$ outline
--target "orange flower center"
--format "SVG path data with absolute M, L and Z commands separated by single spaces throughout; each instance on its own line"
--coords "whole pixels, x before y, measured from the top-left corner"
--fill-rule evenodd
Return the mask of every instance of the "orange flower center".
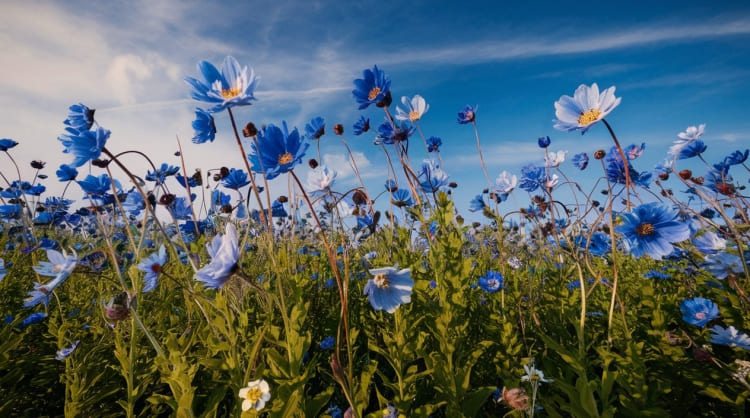
M 279 164 L 283 165 L 290 164 L 294 159 L 294 157 L 291 153 L 287 152 L 279 156 L 278 160 Z
M 374 100 L 381 92 L 381 89 L 378 87 L 373 87 L 370 91 L 368 95 L 368 99 L 370 100 Z
M 253 403 L 255 403 L 261 399 L 262 395 L 262 393 L 261 389 L 257 387 L 253 387 L 248 390 L 245 396 L 245 399 Z
M 585 112 L 581 113 L 578 119 L 579 124 L 583 126 L 587 126 L 597 121 L 601 114 L 601 110 L 593 108 Z
M 388 277 L 384 274 L 377 274 L 373 279 L 373 281 L 378 288 L 384 289 L 388 288 L 390 283 Z
M 221 96 L 226 100 L 228 100 L 236 97 L 240 95 L 241 91 L 238 87 L 233 87 L 235 88 L 223 89 L 221 91 Z
M 414 122 L 420 119 L 421 116 L 417 111 L 413 110 L 409 112 L 409 118 L 411 122 Z
M 652 235 L 655 231 L 655 229 L 653 225 L 649 223 L 643 223 L 639 225 L 638 225 L 635 230 L 638 235 L 641 236 L 647 236 Z

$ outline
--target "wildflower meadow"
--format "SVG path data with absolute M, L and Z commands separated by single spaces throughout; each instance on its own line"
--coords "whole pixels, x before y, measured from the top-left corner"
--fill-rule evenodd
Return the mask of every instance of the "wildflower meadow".
M 59 150 L 58 161 L 21 161 L 13 155 L 23 138 L 0 138 L 0 416 L 131 417 L 548 417 L 746 417 L 750 392 L 750 208 L 746 191 L 750 169 L 746 142 L 718 160 L 704 157 L 713 142 L 707 125 L 675 126 L 673 144 L 666 150 L 618 134 L 618 113 L 629 106 L 612 86 L 572 85 L 548 105 L 551 134 L 531 141 L 539 160 L 516 172 L 491 170 L 487 163 L 497 157 L 482 146 L 482 123 L 492 118 L 478 103 L 455 108 L 455 122 L 471 136 L 472 168 L 481 184 L 470 201 L 457 201 L 458 185 L 444 165 L 453 156 L 440 150 L 448 140 L 420 125 L 431 116 L 429 97 L 403 94 L 408 87 L 389 75 L 387 64 L 352 70 L 347 96 L 359 115 L 351 120 L 315 117 L 301 127 L 254 112 L 261 75 L 229 55 L 221 62 L 202 61 L 174 87 L 194 101 L 193 137 L 174 140 L 174 155 L 133 148 L 97 120 L 96 103 L 76 103 L 60 111 L 59 138 L 33 140 Z M 181 147 L 187 140 L 207 149 L 225 141 L 233 150 L 222 167 L 204 167 L 199 160 L 185 158 Z M 364 180 L 354 152 L 367 146 L 386 157 L 388 165 L 375 182 Z M 556 137 L 585 138 L 593 132 L 608 136 L 606 149 L 558 149 Z M 319 148 L 325 140 L 338 143 L 348 156 L 339 167 L 324 163 Z M 355 187 L 343 187 L 336 179 L 342 169 L 354 172 Z M 657 168 L 641 163 L 644 152 L 664 156 Z M 48 193 L 45 184 L 62 182 L 61 194 Z M 31 165 L 34 177 L 22 177 L 19 167 Z M 133 161 L 149 165 L 146 171 L 135 169 Z

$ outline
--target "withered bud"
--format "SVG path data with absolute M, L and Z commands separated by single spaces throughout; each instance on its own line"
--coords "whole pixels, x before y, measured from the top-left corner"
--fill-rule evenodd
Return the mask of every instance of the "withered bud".
M 366 194 L 362 191 L 361 190 L 357 190 L 353 193 L 352 198 L 353 202 L 357 205 L 361 205 L 366 204 L 368 199 L 367 198 Z
M 216 182 L 220 181 L 222 179 L 221 175 L 217 173 L 218 174 L 214 174 L 212 178 Z
M 308 163 L 311 169 L 314 169 L 318 167 L 319 165 L 318 161 L 316 159 L 312 158 L 308 161 Z
M 93 165 L 100 168 L 106 168 L 108 165 L 110 161 L 106 159 L 96 159 L 91 161 L 92 165 Z
M 244 137 L 247 138 L 253 137 L 257 135 L 258 131 L 256 127 L 252 122 L 248 122 L 242 131 Z
M 687 180 L 691 178 L 692 177 L 692 173 L 691 170 L 685 169 L 683 170 L 682 170 L 678 173 L 681 179 L 682 178 L 683 180 Z
M 502 399 L 505 404 L 511 408 L 515 410 L 527 410 L 529 407 L 529 398 L 524 389 L 522 388 L 516 388 L 508 389 L 504 387 L 502 391 Z
M 392 96 L 390 91 L 388 91 L 383 99 L 377 103 L 376 104 L 377 107 L 381 108 L 388 107 L 391 105 L 392 101 Z
M 701 362 L 708 362 L 712 360 L 712 356 L 711 353 L 702 347 L 700 347 L 694 346 L 692 352 L 694 359 Z
M 658 174 L 659 179 L 663 181 L 665 181 L 669 179 L 669 173 L 663 172 L 662 172 Z
M 606 154 L 607 153 L 603 150 L 598 150 L 594 152 L 594 157 L 596 160 L 600 160 L 604 158 Z
M 344 128 L 342 124 L 335 124 L 333 128 L 334 133 L 337 135 L 343 135 L 344 131 Z
M 42 161 L 38 160 L 32 160 L 30 164 L 32 168 L 41 170 L 42 169 L 45 167 L 46 163 Z
M 283 203 L 281 204 L 288 202 L 288 198 L 287 197 L 282 195 L 277 198 L 278 202 Z
M 221 167 L 219 172 L 222 179 L 229 175 L 230 170 L 226 167 Z
M 105 316 L 112 321 L 120 321 L 125 319 L 129 316 L 130 306 L 130 296 L 125 292 L 121 292 L 115 296 L 104 306 L 105 312 Z
M 191 177 L 195 182 L 198 186 L 201 186 L 203 183 L 201 170 L 200 169 L 196 169 L 194 173 Z
M 172 204 L 175 200 L 176 196 L 173 194 L 168 194 L 170 193 L 162 195 L 159 199 L 159 204 L 166 206 L 168 206 Z
M 459 185 L 455 182 L 450 182 L 448 185 L 448 187 L 453 188 L 455 188 Z
M 702 177 L 694 177 L 691 179 L 695 184 L 700 185 L 702 185 L 704 182 L 704 178 Z
M 233 209 L 230 203 L 225 205 L 222 205 L 221 208 L 222 213 L 229 214 L 231 214 Z

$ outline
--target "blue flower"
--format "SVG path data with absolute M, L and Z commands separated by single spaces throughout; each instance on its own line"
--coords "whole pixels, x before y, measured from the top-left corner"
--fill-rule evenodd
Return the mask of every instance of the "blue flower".
M 99 126 L 95 131 L 78 131 L 67 136 L 59 137 L 65 148 L 63 152 L 73 154 L 74 158 L 71 165 L 75 167 L 80 167 L 90 161 L 99 158 L 104 147 L 110 136 L 111 132 Z
M 727 166 L 738 165 L 743 164 L 747 160 L 750 153 L 750 149 L 747 149 L 743 152 L 737 150 L 732 153 L 724 159 L 723 164 Z
M 63 348 L 59 350 L 57 350 L 55 359 L 59 361 L 63 361 L 75 351 L 81 341 L 77 340 L 69 346 Z
M 125 199 L 122 203 L 123 208 L 129 213 L 134 216 L 138 216 L 141 211 L 145 209 L 145 202 L 141 194 L 135 190 L 131 190 L 127 195 Z
M 288 216 L 283 204 L 277 199 L 272 202 L 271 212 L 271 216 L 273 217 L 280 218 L 284 218 Z
M 586 249 L 588 246 L 588 251 L 591 255 L 599 257 L 606 256 L 611 250 L 611 243 L 609 235 L 602 232 L 594 232 L 591 236 L 590 240 L 587 240 L 587 235 L 583 234 L 577 237 L 574 241 L 580 249 Z
M 714 192 L 726 196 L 733 197 L 736 192 L 736 188 L 733 184 L 734 180 L 732 176 L 728 174 L 728 168 L 723 170 L 712 170 L 707 173 L 705 177 L 704 185 Z
M 120 189 L 119 181 L 111 179 L 106 173 L 97 177 L 89 174 L 84 180 L 77 181 L 83 191 L 89 195 L 100 196 L 105 194 L 110 191 L 113 183 L 114 182 L 116 188 Z
M 376 145 L 387 144 L 392 144 L 408 140 L 411 135 L 415 132 L 415 128 L 407 123 L 396 124 L 395 126 L 389 121 L 387 120 L 378 127 L 378 133 L 375 142 Z
M 240 188 L 244 187 L 250 183 L 247 173 L 244 172 L 244 170 L 240 169 L 231 168 L 228 174 L 221 181 L 223 186 L 229 189 L 235 190 L 239 190 Z
M 188 177 L 185 177 L 178 173 L 175 177 L 179 184 L 186 188 L 190 187 L 191 188 L 197 187 L 202 185 L 202 179 L 199 174 Z
M 615 86 L 611 87 L 600 93 L 597 83 L 593 83 L 591 87 L 582 84 L 576 90 L 573 97 L 565 95 L 561 96 L 559 100 L 555 102 L 556 118 L 554 121 L 554 128 L 563 131 L 569 131 L 581 130 L 583 135 L 592 126 L 599 121 L 603 119 L 616 107 L 620 104 L 621 99 L 615 97 Z
M 37 324 L 43 321 L 48 315 L 44 312 L 36 312 L 27 316 L 21 323 L 19 327 L 20 329 L 24 329 L 31 325 Z
M 672 279 L 670 275 L 664 272 L 652 269 L 645 273 L 644 277 L 651 279 L 661 280 L 665 280 Z
M 541 148 L 546 148 L 551 144 L 551 140 L 549 136 L 545 136 L 543 137 L 539 137 L 538 140 L 538 146 Z
M 677 155 L 677 159 L 681 160 L 695 157 L 701 154 L 706 151 L 707 147 L 702 140 L 693 141 L 682 147 Z
M 522 168 L 521 173 L 521 180 L 519 186 L 522 189 L 530 193 L 545 185 L 546 181 L 546 171 L 544 167 L 542 167 L 531 165 L 527 165 Z
M 437 192 L 448 185 L 448 176 L 439 166 L 434 160 L 424 160 L 421 171 L 418 177 L 421 179 L 420 186 L 423 191 L 429 194 Z
M 584 152 L 585 153 L 580 153 L 573 156 L 572 161 L 573 165 L 579 169 L 584 171 L 587 167 L 589 162 L 589 158 L 587 154 Z
M 411 299 L 412 288 L 414 283 L 410 275 L 410 269 L 397 270 L 394 266 L 375 269 L 369 271 L 374 277 L 368 280 L 364 288 L 364 294 L 368 296 L 368 299 L 374 310 L 384 310 L 389 313 L 394 313 L 397 308 L 402 304 L 409 303 Z
M 746 350 L 750 350 L 750 336 L 742 332 L 738 331 L 735 327 L 731 326 L 724 328 L 718 325 L 716 325 L 711 328 L 711 342 L 714 344 L 724 345 L 732 347 L 738 347 Z
M 187 220 L 191 219 L 192 215 L 191 201 L 184 197 L 177 197 L 174 201 L 169 207 L 170 212 L 171 212 L 175 219 L 182 220 Z
M 659 260 L 663 257 L 669 255 L 674 249 L 672 243 L 683 241 L 690 237 L 690 231 L 688 225 L 679 219 L 679 212 L 670 207 L 657 202 L 651 202 L 636 207 L 632 213 L 621 213 L 623 223 L 615 229 L 623 235 L 629 244 L 632 256 L 639 257 L 646 255 L 653 259 Z
M 393 179 L 388 179 L 384 184 L 386 191 L 391 192 L 391 193 L 399 189 L 396 183 Z
M 224 235 L 218 234 L 206 246 L 208 253 L 211 258 L 210 263 L 202 268 L 195 274 L 195 278 L 199 281 L 203 283 L 205 287 L 212 289 L 217 289 L 223 286 L 224 284 L 231 276 L 235 272 L 239 258 L 239 253 L 237 233 L 235 226 L 231 223 L 227 223 Z
M 391 201 L 395 206 L 400 207 L 409 207 L 414 205 L 411 194 L 409 191 L 402 189 L 398 189 L 392 193 Z
M 626 184 L 625 168 L 622 157 L 616 147 L 612 147 L 604 159 L 607 177 L 610 182 L 620 184 Z M 647 188 L 649 184 L 652 175 L 648 172 L 640 173 L 634 169 L 628 158 L 628 168 L 631 181 L 635 184 Z
M 479 107 L 477 106 L 466 105 L 463 110 L 459 111 L 457 117 L 457 122 L 460 124 L 467 124 L 474 123 L 476 119 L 476 113 Z
M 11 139 L 5 138 L 2 139 L 0 139 L 0 151 L 5 152 L 19 144 L 15 141 Z
M 266 177 L 270 180 L 276 177 L 280 174 L 291 171 L 295 165 L 301 163 L 309 144 L 306 139 L 300 136 L 296 128 L 290 133 L 287 127 L 286 122 L 282 122 L 282 127 L 280 128 L 272 124 L 268 125 L 258 133 L 258 140 L 252 144 L 252 150 L 249 156 L 253 171 L 261 173 L 265 173 Z
M 369 105 L 374 104 L 379 107 L 386 107 L 390 105 L 391 99 L 390 85 L 391 83 L 390 79 L 376 65 L 371 69 L 367 69 L 363 71 L 363 79 L 354 79 L 354 84 L 355 88 L 352 93 L 356 101 L 359 105 L 360 110 L 367 108 Z
M 427 139 L 427 148 L 428 152 L 439 152 L 442 145 L 442 141 L 441 138 L 435 136 L 431 136 L 431 137 Z
M 312 119 L 305 127 L 305 133 L 308 139 L 317 140 L 321 138 L 325 133 L 325 120 L 319 116 Z
M 357 122 L 353 125 L 353 130 L 354 134 L 358 136 L 370 130 L 370 120 L 364 116 L 360 116 L 360 117 Z
M 164 265 L 167 261 L 167 253 L 164 245 L 161 245 L 158 251 L 143 259 L 137 266 L 137 269 L 145 273 L 144 279 L 143 292 L 146 293 L 155 289 L 157 285 L 157 280 L 161 272 Z
M 212 64 L 206 61 L 201 61 L 198 65 L 198 69 L 204 80 L 202 81 L 186 76 L 185 81 L 192 86 L 191 98 L 215 105 L 207 110 L 211 112 L 218 112 L 231 107 L 250 105 L 255 100 L 254 93 L 258 81 L 252 68 L 241 67 L 235 58 L 227 56 L 222 65 L 221 72 Z
M 208 141 L 213 142 L 217 133 L 215 122 L 212 114 L 205 110 L 200 108 L 195 108 L 195 118 L 192 123 L 195 134 L 191 141 L 196 144 L 201 144 Z
M 173 176 L 180 171 L 179 167 L 170 165 L 166 163 L 162 163 L 161 166 L 153 171 L 148 171 L 145 178 L 148 181 L 156 182 L 157 185 L 161 185 L 165 182 L 167 177 Z
M 75 180 L 78 174 L 78 172 L 75 167 L 70 166 L 63 163 L 56 172 L 59 181 L 64 182 Z
M 40 196 L 46 189 L 46 187 L 40 184 L 38 184 L 28 188 L 25 192 L 25 194 L 35 196 Z
M 69 107 L 68 116 L 64 123 L 66 125 L 78 131 L 85 131 L 90 130 L 94 122 L 95 109 L 91 109 L 82 103 L 74 104 Z
M 486 206 L 487 206 L 484 200 L 482 195 L 476 195 L 469 203 L 469 211 L 474 212 L 483 211 Z
M 698 297 L 691 299 L 686 299 L 681 303 L 680 307 L 683 317 L 683 321 L 691 325 L 703 328 L 711 321 L 715 319 L 719 316 L 719 310 L 717 305 L 711 300 L 700 297 Z
M 332 336 L 328 336 L 322 340 L 319 344 L 319 347 L 323 350 L 332 350 L 335 345 L 335 338 Z
M 500 272 L 494 271 L 488 271 L 485 275 L 480 277 L 478 280 L 478 284 L 485 292 L 490 293 L 494 293 L 503 288 L 504 282 L 503 276 Z
M 21 205 L 0 205 L 0 219 L 15 219 L 20 215 L 21 211 Z

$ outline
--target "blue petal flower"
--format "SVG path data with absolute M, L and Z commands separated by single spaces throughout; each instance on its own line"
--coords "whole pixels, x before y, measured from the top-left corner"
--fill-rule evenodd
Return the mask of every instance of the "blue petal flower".
M 192 140 L 193 143 L 200 144 L 207 142 L 213 142 L 217 131 L 214 119 L 211 113 L 201 108 L 196 108 L 195 113 L 195 118 L 192 124 L 195 134 Z
M 636 257 L 646 256 L 658 260 L 671 254 L 674 248 L 672 243 L 683 241 L 690 237 L 690 231 L 687 223 L 680 220 L 679 212 L 659 202 L 651 202 L 636 207 L 632 213 L 621 213 L 623 223 L 615 229 L 624 236 L 628 243 L 632 254 Z
M 390 87 L 391 81 L 376 65 L 371 69 L 367 69 L 363 71 L 363 79 L 354 79 L 354 84 L 355 88 L 352 93 L 356 101 L 359 105 L 360 110 L 367 108 L 369 105 L 374 104 L 379 107 L 385 107 L 390 105 L 391 98 Z
M 680 308 L 685 322 L 691 325 L 703 328 L 711 321 L 719 317 L 719 307 L 711 300 L 700 297 L 697 297 L 692 299 L 686 299 L 681 303 Z
M 258 140 L 251 145 L 252 149 L 249 157 L 253 171 L 260 173 L 264 173 L 269 180 L 274 178 L 293 169 L 297 164 L 301 163 L 309 144 L 306 139 L 300 136 L 296 128 L 290 133 L 287 127 L 286 122 L 282 122 L 282 127 L 280 128 L 272 124 L 268 125 L 258 133 Z
M 369 271 L 374 277 L 368 281 L 364 288 L 364 294 L 368 296 L 368 299 L 374 310 L 384 310 L 389 313 L 393 313 L 402 304 L 409 303 L 411 299 L 412 288 L 414 283 L 410 275 L 410 269 L 406 269 L 398 270 L 394 267 L 387 267 L 383 268 L 375 269 Z
M 203 77 L 203 81 L 188 76 L 184 79 L 192 88 L 191 97 L 196 100 L 215 105 L 207 110 L 211 112 L 218 112 L 231 107 L 250 105 L 255 99 L 254 92 L 259 80 L 256 76 L 252 68 L 241 67 L 235 58 L 227 55 L 220 71 L 212 64 L 206 61 L 201 61 L 197 66 Z

